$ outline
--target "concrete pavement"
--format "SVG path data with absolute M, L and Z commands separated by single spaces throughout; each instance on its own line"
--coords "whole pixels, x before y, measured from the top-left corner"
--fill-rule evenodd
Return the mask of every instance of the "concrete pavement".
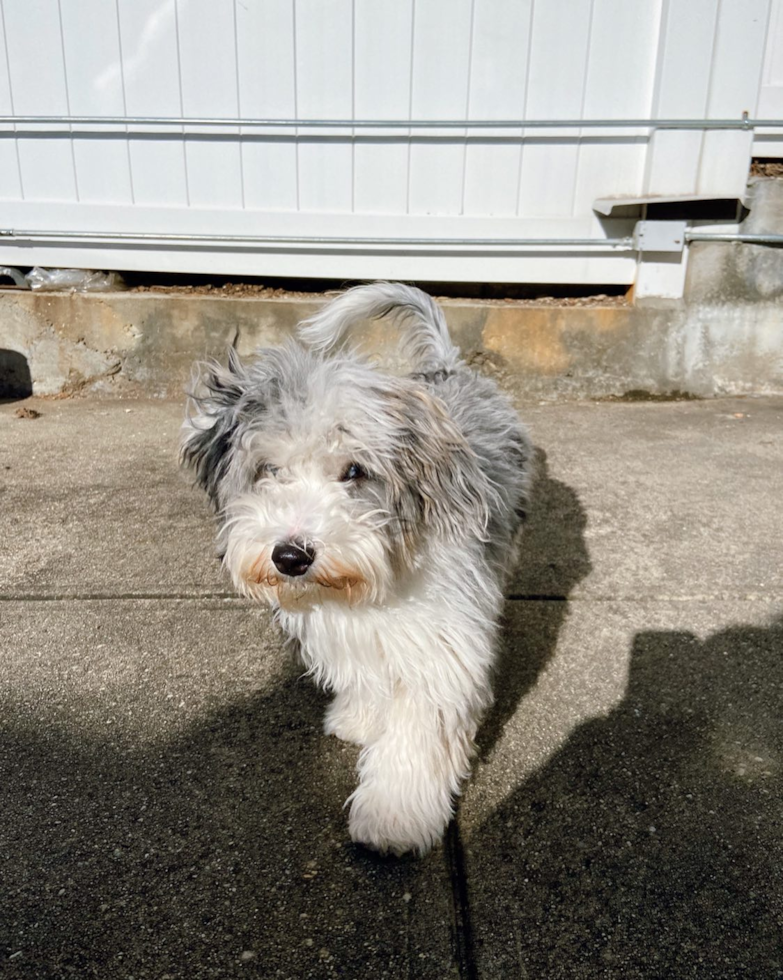
M 424 977 L 780 978 L 783 974 L 783 906 L 781 797 L 783 666 L 780 480 L 783 457 L 783 398 L 664 403 L 521 405 L 539 448 L 542 472 L 520 567 L 511 586 L 497 684 L 498 700 L 480 737 L 480 759 L 447 847 L 420 861 L 377 858 L 349 844 L 342 803 L 353 785 L 354 750 L 319 734 L 325 698 L 300 677 L 264 612 L 235 597 L 214 556 L 209 509 L 175 467 L 179 402 L 35 401 L 40 419 L 16 419 L 13 404 L 0 406 L 0 704 L 0 955 L 3 977 L 35 978 Z

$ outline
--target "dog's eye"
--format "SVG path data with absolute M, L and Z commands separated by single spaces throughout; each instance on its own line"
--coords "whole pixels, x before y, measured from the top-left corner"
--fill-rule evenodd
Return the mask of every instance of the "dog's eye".
M 340 478 L 341 482 L 357 481 L 363 478 L 367 475 L 364 469 L 359 464 L 352 462 L 345 468 Z
M 274 476 L 278 474 L 279 470 L 278 468 L 267 462 L 262 462 L 256 467 L 254 479 L 257 481 L 266 477 Z

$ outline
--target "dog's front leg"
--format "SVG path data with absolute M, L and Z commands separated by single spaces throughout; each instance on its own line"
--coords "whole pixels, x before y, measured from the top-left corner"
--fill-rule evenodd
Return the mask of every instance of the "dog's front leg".
M 408 851 L 424 853 L 440 840 L 453 813 L 453 798 L 467 774 L 476 726 L 470 718 L 459 718 L 453 710 L 442 710 L 422 693 L 398 686 L 387 706 L 383 729 L 364 749 L 359 762 L 360 784 L 351 798 L 350 831 L 352 839 L 378 850 L 399 855 Z
M 326 713 L 324 721 L 324 730 L 326 735 L 334 735 L 342 740 L 364 746 L 368 744 L 377 734 L 381 712 L 367 687 L 355 684 L 336 693 L 333 700 Z

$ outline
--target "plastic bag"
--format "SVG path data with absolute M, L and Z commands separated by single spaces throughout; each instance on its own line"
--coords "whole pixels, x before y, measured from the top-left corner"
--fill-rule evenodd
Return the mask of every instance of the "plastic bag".
M 49 291 L 64 290 L 84 292 L 105 291 L 124 289 L 124 284 L 120 275 L 115 272 L 106 273 L 87 270 L 71 269 L 48 269 L 36 267 L 27 274 L 26 279 L 31 289 L 35 291 Z
M 27 289 L 31 288 L 25 277 L 18 269 L 10 267 L 0 267 L 0 278 L 11 278 L 16 286 Z

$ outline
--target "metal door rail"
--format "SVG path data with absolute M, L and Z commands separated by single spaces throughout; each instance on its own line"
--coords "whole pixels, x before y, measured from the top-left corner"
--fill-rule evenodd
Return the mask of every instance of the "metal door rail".
M 271 236 L 214 235 L 178 233 L 35 230 L 0 229 L 0 243 L 11 241 L 17 243 L 45 241 L 61 243 L 76 241 L 89 243 L 136 242 L 148 243 L 161 242 L 175 242 L 187 247 L 206 245 L 224 247 L 299 245 L 329 245 L 385 247 L 391 246 L 464 248 L 469 247 L 515 248 L 538 247 L 582 248 L 589 247 L 632 252 L 635 248 L 633 237 L 613 238 L 521 238 L 516 239 L 496 238 L 408 238 L 386 237 L 285 235 Z
M 279 119 L 257 118 L 119 116 L 37 115 L 0 115 L 0 126 L 14 126 L 14 132 L 19 134 L 21 127 L 59 126 L 80 127 L 128 126 L 147 127 L 153 132 L 162 127 L 232 127 L 262 129 L 278 128 L 311 129 L 402 129 L 410 130 L 499 129 L 574 129 L 597 128 L 618 129 L 641 128 L 676 130 L 738 130 L 751 131 L 758 128 L 783 128 L 783 119 L 753 119 L 744 114 L 738 119 L 651 119 L 481 120 L 321 119 Z M 40 133 L 41 129 L 31 128 L 29 132 Z

